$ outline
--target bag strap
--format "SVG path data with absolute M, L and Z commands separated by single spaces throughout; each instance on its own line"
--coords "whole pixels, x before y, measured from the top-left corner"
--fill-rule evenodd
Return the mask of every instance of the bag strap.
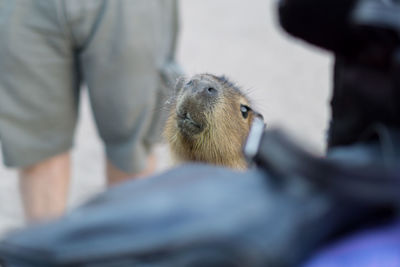
M 244 152 L 250 162 L 272 174 L 275 178 L 282 182 L 286 179 L 291 179 L 296 178 L 305 179 L 318 186 L 338 196 L 371 204 L 383 205 L 400 203 L 400 166 L 399 162 L 389 164 L 383 161 L 361 164 L 360 163 L 344 162 L 339 160 L 316 156 L 297 145 L 280 130 L 273 130 L 263 131 L 260 136 L 259 129 L 262 122 L 255 120 L 252 127 Z M 248 146 L 258 142 L 258 149 L 249 154 Z M 258 141 L 252 140 L 259 137 Z M 398 140 L 400 142 L 400 136 Z

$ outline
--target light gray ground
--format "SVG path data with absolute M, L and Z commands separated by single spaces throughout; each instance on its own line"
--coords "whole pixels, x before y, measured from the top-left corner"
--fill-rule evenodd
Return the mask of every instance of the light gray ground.
M 328 54 L 312 48 L 290 38 L 278 28 L 274 11 L 274 0 L 214 0 L 190 1 L 181 1 L 181 33 L 178 51 L 178 59 L 188 75 L 204 72 L 227 75 L 246 90 L 264 116 L 269 127 L 281 126 L 308 147 L 319 153 L 323 152 L 326 131 L 329 115 L 328 106 L 331 76 L 330 72 L 332 60 Z M 94 127 L 86 95 L 83 94 L 82 111 L 76 137 L 76 144 L 73 150 L 73 174 L 70 195 L 69 209 L 75 207 L 94 194 L 104 189 L 104 183 L 102 147 Z M 0 165 L 0 236 L 11 229 L 22 225 L 23 220 L 16 179 L 16 172 Z M 158 145 L 157 150 L 160 162 L 159 172 L 168 167 L 168 155 L 165 145 Z

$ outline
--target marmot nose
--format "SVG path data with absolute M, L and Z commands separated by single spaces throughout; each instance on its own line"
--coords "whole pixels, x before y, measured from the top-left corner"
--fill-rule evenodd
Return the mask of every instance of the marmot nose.
M 195 95 L 200 95 L 206 97 L 213 97 L 217 95 L 218 91 L 214 87 L 209 85 L 199 84 L 199 85 L 194 87 L 193 89 L 193 93 L 197 94 Z

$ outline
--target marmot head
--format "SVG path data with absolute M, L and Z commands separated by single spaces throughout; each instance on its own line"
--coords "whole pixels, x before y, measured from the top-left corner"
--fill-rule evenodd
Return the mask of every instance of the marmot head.
M 253 110 L 250 102 L 247 96 L 235 85 L 223 76 L 216 76 L 209 74 L 200 74 L 187 79 L 181 78 L 178 82 L 175 89 L 175 94 L 170 101 L 169 106 L 169 115 L 165 129 L 164 134 L 169 144 L 173 156 L 178 162 L 187 161 L 196 161 L 242 169 L 246 168 L 246 163 L 242 151 L 243 146 L 249 132 L 253 118 L 261 115 Z

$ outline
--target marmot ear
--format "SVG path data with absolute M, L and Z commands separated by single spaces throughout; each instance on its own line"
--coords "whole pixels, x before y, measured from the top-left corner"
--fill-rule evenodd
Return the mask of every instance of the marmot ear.
M 175 92 L 176 94 L 180 92 L 184 85 L 186 81 L 186 79 L 182 76 L 180 76 L 177 80 L 175 86 Z

